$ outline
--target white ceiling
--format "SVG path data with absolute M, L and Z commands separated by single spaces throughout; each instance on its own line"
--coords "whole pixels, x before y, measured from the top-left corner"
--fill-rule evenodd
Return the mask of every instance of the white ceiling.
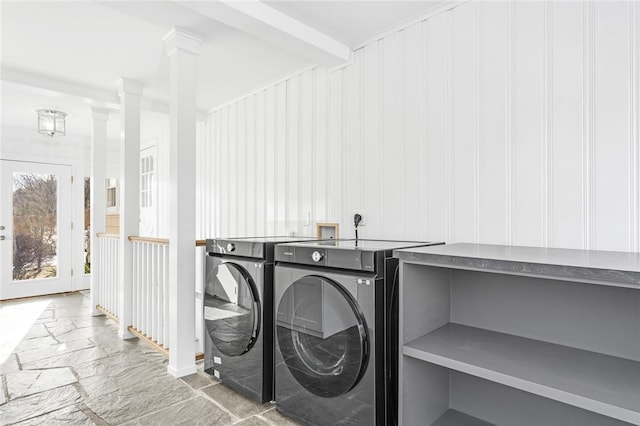
M 143 98 L 159 103 L 168 103 L 168 61 L 161 38 L 174 26 L 180 26 L 205 37 L 198 60 L 197 104 L 201 111 L 206 111 L 313 64 L 311 57 L 238 30 L 198 12 L 187 3 L 164 1 L 0 1 L 1 35 L 0 65 L 7 75 L 30 76 L 18 82 L 2 76 L 2 126 L 30 127 L 35 125 L 35 108 L 57 108 L 69 113 L 68 131 L 89 136 L 91 125 L 89 104 L 94 102 L 86 97 L 68 96 L 60 91 L 42 90 L 49 84 L 62 82 L 64 87 L 78 87 L 78 91 L 96 89 L 115 98 L 115 81 L 121 77 L 138 80 L 145 85 Z M 268 5 L 352 48 L 390 27 L 433 8 L 440 0 L 423 1 L 267 1 Z M 154 136 L 145 134 L 160 126 L 168 127 L 168 120 L 163 114 L 143 112 L 143 138 Z M 109 127 L 109 138 L 119 138 L 118 114 L 112 114 Z M 32 87 L 28 81 L 40 81 L 40 87 Z
M 296 19 L 344 43 L 352 48 L 357 48 L 360 44 L 373 38 L 382 32 L 412 18 L 423 14 L 443 2 L 442 0 L 420 1 L 421 0 L 405 1 L 400 0 L 394 1 L 345 1 L 331 0 L 327 1 L 309 0 L 288 1 L 272 0 L 265 0 L 267 4 Z

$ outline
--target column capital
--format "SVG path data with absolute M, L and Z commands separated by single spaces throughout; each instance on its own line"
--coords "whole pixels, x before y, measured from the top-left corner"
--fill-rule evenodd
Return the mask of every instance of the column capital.
M 92 112 L 92 117 L 94 121 L 107 121 L 109 117 L 109 109 L 105 108 L 92 106 L 91 108 Z
M 140 82 L 132 79 L 122 77 L 122 78 L 118 79 L 116 83 L 118 94 L 121 98 L 125 94 L 129 94 L 138 96 L 142 95 L 144 85 Z
M 195 55 L 199 54 L 199 49 L 200 45 L 204 39 L 204 37 L 179 27 L 173 27 L 162 39 L 165 44 L 167 56 L 170 56 L 179 50 L 182 50 L 191 53 Z

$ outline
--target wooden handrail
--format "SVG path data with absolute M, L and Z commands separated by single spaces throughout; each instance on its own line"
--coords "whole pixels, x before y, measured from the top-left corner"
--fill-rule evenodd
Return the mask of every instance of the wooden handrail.
M 128 239 L 133 242 L 137 242 L 150 243 L 162 245 L 169 245 L 169 239 L 159 238 L 146 237 L 134 236 L 129 236 Z
M 149 243 L 163 245 L 169 245 L 169 239 L 161 238 L 144 237 L 136 236 L 129 236 L 128 239 L 130 241 Z M 203 239 L 195 241 L 195 246 L 197 247 L 206 246 L 206 240 Z
M 99 233 L 98 233 L 95 235 L 99 238 L 110 238 L 119 239 L 120 236 L 117 234 Z

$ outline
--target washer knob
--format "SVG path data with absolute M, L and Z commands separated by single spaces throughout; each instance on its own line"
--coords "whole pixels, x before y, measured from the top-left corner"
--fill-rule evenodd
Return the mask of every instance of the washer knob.
M 316 262 L 316 263 L 321 261 L 324 257 L 323 253 L 322 253 L 318 251 L 314 251 L 311 256 L 313 261 Z
M 231 252 L 235 251 L 235 244 L 231 243 L 228 243 L 226 249 L 227 247 L 227 252 Z

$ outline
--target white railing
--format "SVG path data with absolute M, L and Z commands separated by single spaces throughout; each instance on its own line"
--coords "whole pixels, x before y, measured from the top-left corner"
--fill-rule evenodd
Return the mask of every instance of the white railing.
M 169 240 L 165 239 L 131 236 L 127 238 L 132 243 L 133 261 L 133 270 L 131 282 L 131 324 L 126 327 L 133 334 L 151 344 L 166 355 L 169 354 L 170 341 L 169 334 Z M 119 263 L 119 235 L 98 234 L 100 247 L 100 259 L 101 265 L 99 293 L 100 309 L 119 320 L 120 306 L 119 297 L 123 287 L 118 283 Z M 204 272 L 204 240 L 197 240 L 195 244 L 196 256 L 195 310 L 196 354 L 203 352 L 202 303 Z
M 99 294 L 98 300 L 101 308 L 113 316 L 119 319 L 119 296 L 120 292 L 119 273 L 119 235 L 99 233 L 97 234 L 99 245 L 100 258 L 98 260 L 101 266 L 99 279 L 100 285 L 98 290 Z
M 170 346 L 169 337 L 169 301 L 168 297 L 169 291 L 169 241 L 165 239 L 137 237 L 128 237 L 133 244 L 132 311 L 132 326 L 137 332 L 168 351 Z

